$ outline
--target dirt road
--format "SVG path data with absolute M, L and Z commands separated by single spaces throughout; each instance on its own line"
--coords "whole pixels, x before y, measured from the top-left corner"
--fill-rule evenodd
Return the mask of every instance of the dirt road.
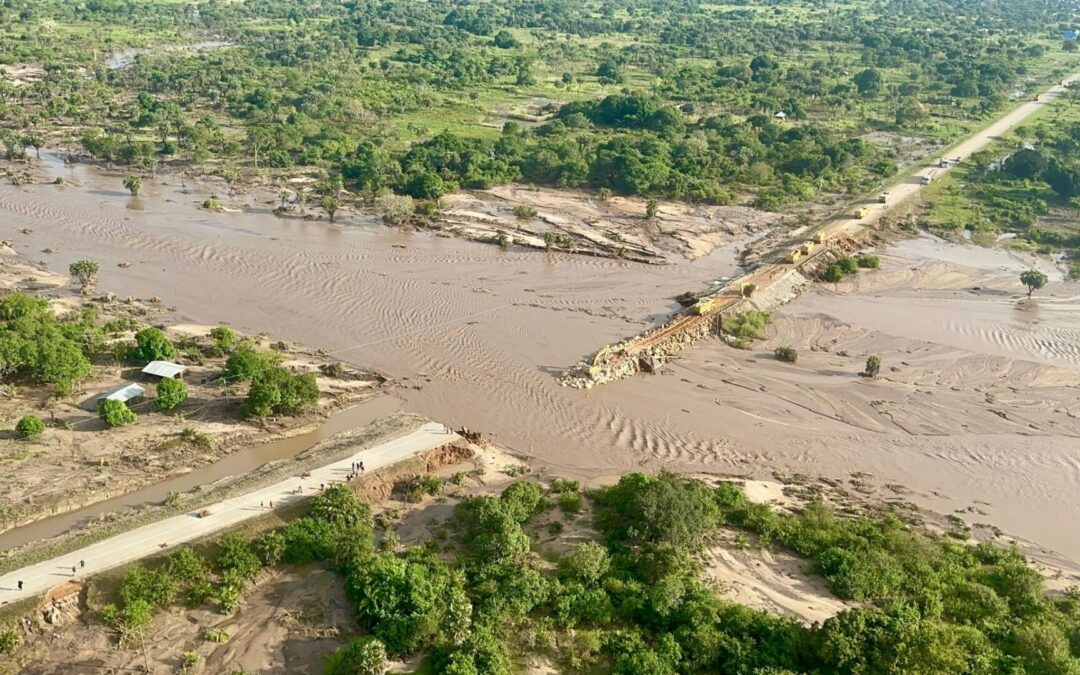
M 398 463 L 415 455 L 435 448 L 458 438 L 455 434 L 447 434 L 441 424 L 429 423 L 414 432 L 357 453 L 350 457 L 311 471 L 307 477 L 294 477 L 208 507 L 209 515 L 201 517 L 194 513 L 172 517 L 111 538 L 65 555 L 26 567 L 0 577 L 0 605 L 41 594 L 57 584 L 69 579 L 90 575 L 137 560 L 160 551 L 213 533 L 318 493 L 322 484 L 328 485 L 346 480 L 354 462 L 363 462 L 365 471 L 371 471 Z
M 936 179 L 947 173 L 955 164 L 955 160 L 964 161 L 973 154 L 984 149 L 1046 105 L 1066 92 L 1068 85 L 1080 80 L 1080 73 L 1074 73 L 1063 79 L 1061 83 L 1046 90 L 1029 101 L 1018 106 L 980 131 L 944 152 L 942 156 L 950 160 L 948 167 L 942 167 L 935 163 L 919 170 L 902 183 L 889 189 L 887 202 L 866 204 L 870 212 L 862 219 L 850 218 L 833 222 L 827 229 L 829 235 L 842 234 L 850 235 L 879 220 L 890 206 L 895 206 L 918 194 L 924 188 L 923 179 L 927 176 Z

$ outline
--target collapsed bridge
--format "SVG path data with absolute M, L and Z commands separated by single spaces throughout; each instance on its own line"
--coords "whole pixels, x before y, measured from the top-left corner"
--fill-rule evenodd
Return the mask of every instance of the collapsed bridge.
M 664 324 L 612 345 L 605 346 L 590 359 L 566 371 L 560 379 L 564 386 L 589 389 L 593 386 L 630 377 L 642 371 L 653 372 L 685 349 L 708 335 L 722 335 L 724 318 L 741 314 L 749 310 L 770 311 L 796 297 L 817 271 L 859 245 L 848 236 L 829 237 L 825 230 L 820 230 L 813 238 L 787 251 L 780 261 L 763 265 L 752 271 L 729 282 L 718 291 L 703 296 L 692 306 L 675 314 Z

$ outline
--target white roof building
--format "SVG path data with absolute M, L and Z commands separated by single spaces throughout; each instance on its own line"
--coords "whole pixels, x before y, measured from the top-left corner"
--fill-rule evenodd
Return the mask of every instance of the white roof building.
M 101 393 L 97 396 L 97 401 L 108 400 L 127 402 L 140 398 L 145 394 L 145 389 L 137 383 L 125 383 Z
M 774 118 L 779 119 L 785 119 L 787 116 L 785 112 L 784 111 L 780 111 L 774 114 Z
M 163 378 L 176 378 L 180 376 L 187 370 L 187 366 L 165 361 L 151 361 L 142 369 L 142 373 Z

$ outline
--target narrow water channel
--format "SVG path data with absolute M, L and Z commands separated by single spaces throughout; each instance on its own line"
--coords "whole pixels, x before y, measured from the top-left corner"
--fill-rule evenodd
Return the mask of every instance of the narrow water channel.
M 188 473 L 150 485 L 138 491 L 96 503 L 75 511 L 60 514 L 0 533 L 0 549 L 11 549 L 34 541 L 51 538 L 102 514 L 162 502 L 173 492 L 184 493 L 200 485 L 208 485 L 224 478 L 246 474 L 270 462 L 283 460 L 295 457 L 334 435 L 345 431 L 361 428 L 400 409 L 402 401 L 388 396 L 381 396 L 346 409 L 328 418 L 317 428 L 310 432 L 251 446 L 230 454 L 217 462 L 196 469 Z

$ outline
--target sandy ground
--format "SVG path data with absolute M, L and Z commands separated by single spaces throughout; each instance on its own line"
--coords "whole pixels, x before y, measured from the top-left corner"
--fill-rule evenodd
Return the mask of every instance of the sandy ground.
M 572 250 L 606 256 L 627 258 L 650 262 L 661 262 L 669 255 L 699 258 L 728 243 L 745 241 L 775 226 L 782 220 L 782 216 L 741 206 L 711 206 L 662 201 L 655 216 L 647 218 L 645 199 L 636 197 L 614 197 L 602 202 L 593 194 L 508 184 L 487 190 L 451 194 L 443 198 L 443 221 L 450 231 L 469 238 L 491 241 L 502 231 L 515 243 L 536 248 L 545 248 L 544 233 L 557 233 L 570 238 Z M 516 217 L 512 211 L 519 205 L 530 206 L 538 215 L 525 219 Z

